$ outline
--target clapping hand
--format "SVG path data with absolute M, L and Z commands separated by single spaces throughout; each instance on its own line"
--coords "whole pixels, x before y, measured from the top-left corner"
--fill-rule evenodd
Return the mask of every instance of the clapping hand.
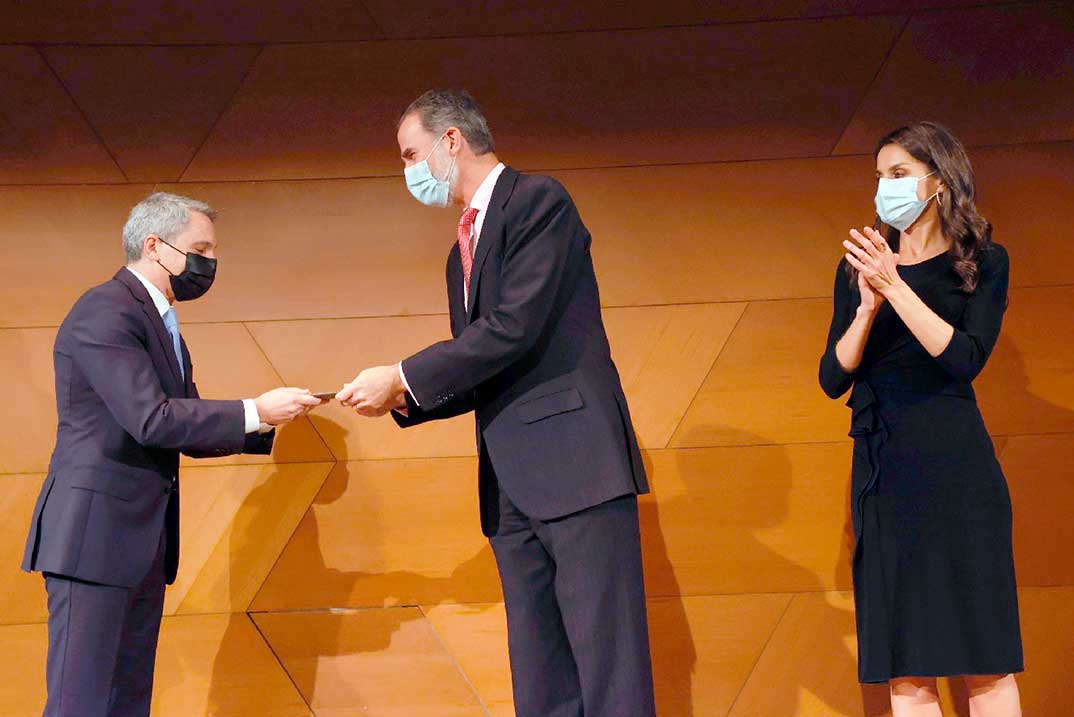
M 891 251 L 885 238 L 874 229 L 866 227 L 862 232 L 852 229 L 850 235 L 854 241 L 846 240 L 842 244 L 847 250 L 846 259 L 859 273 L 859 288 L 869 287 L 871 291 L 862 291 L 863 309 L 868 301 L 875 302 L 903 282 L 897 271 L 899 255 Z M 871 305 L 873 310 L 879 307 L 878 302 Z M 867 298 L 869 294 L 874 294 L 872 298 Z

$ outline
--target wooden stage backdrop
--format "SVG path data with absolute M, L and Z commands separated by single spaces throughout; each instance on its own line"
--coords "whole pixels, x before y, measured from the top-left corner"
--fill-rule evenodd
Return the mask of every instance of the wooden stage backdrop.
M 848 560 L 849 410 L 821 394 L 815 374 L 829 319 L 833 273 L 847 228 L 872 221 L 874 140 L 903 121 L 928 118 L 945 122 L 971 147 L 983 210 L 1012 256 L 1011 304 L 1001 341 L 977 388 L 1011 485 L 1027 669 L 1021 680 L 1027 715 L 1073 714 L 1074 500 L 1074 11 L 1068 3 L 939 0 L 604 3 L 377 0 L 260 6 L 236 0 L 173 3 L 114 0 L 95 10 L 62 10 L 63 3 L 4 3 L 0 18 L 0 425 L 0 715 L 39 715 L 44 696 L 45 606 L 42 579 L 18 570 L 29 515 L 49 458 L 55 427 L 51 348 L 56 328 L 77 295 L 121 266 L 120 230 L 130 206 L 156 188 L 190 194 L 219 207 L 220 280 L 206 299 L 181 307 L 202 393 L 217 398 L 251 396 L 280 383 L 334 389 L 368 365 L 391 361 L 448 334 L 442 269 L 457 215 L 420 208 L 405 191 L 393 132 L 398 111 L 429 86 L 467 87 L 484 103 L 502 158 L 519 169 L 552 173 L 570 189 L 591 232 L 608 328 L 652 475 L 654 493 L 641 502 L 658 700 L 662 717 L 884 715 L 886 691 L 858 687 Z M 187 462 L 183 475 L 183 565 L 167 598 L 154 715 L 449 717 L 512 716 L 503 607 L 492 554 L 478 527 L 472 421 L 469 417 L 405 432 L 332 405 L 282 431 L 274 457 Z

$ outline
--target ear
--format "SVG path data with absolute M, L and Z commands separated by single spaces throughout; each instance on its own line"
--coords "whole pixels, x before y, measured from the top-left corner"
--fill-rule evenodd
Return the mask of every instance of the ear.
M 159 239 L 156 235 L 150 234 L 143 241 L 143 248 L 142 257 L 154 261 L 158 261 L 160 249 Z
M 445 133 L 445 139 L 449 153 L 456 156 L 461 152 L 462 146 L 464 139 L 462 133 L 457 127 L 452 126 L 447 129 Z

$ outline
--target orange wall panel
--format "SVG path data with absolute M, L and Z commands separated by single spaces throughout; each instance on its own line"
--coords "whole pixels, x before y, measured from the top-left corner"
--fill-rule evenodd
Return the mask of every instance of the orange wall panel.
M 431 460 L 365 461 L 336 464 L 251 606 L 256 611 L 306 609 L 326 607 L 373 607 L 422 604 L 484 602 L 503 600 L 491 548 L 481 532 L 477 504 L 476 458 L 448 458 Z

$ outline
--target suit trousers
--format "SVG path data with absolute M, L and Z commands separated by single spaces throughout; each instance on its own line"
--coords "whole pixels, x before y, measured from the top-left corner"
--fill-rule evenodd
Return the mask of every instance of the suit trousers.
M 49 614 L 48 627 L 49 642 L 46 673 L 48 696 L 43 717 L 147 717 L 150 713 L 156 650 L 164 604 L 165 584 L 164 562 L 166 539 L 162 530 L 156 557 L 148 573 L 139 585 L 131 588 L 95 584 L 52 574 L 45 575 Z
M 654 717 L 655 711 L 636 495 L 627 495 L 556 520 L 540 521 L 523 514 L 500 489 L 498 523 L 490 540 L 500 572 L 505 602 L 516 717 Z

